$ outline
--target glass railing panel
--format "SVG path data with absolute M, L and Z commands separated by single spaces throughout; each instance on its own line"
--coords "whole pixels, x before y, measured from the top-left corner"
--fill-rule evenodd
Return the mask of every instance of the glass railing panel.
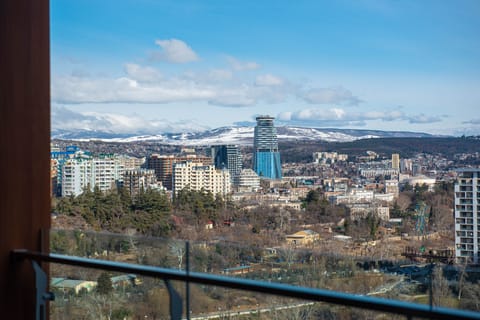
M 329 290 L 363 296 L 389 299 L 426 304 L 464 309 L 466 299 L 475 293 L 475 281 L 464 268 L 421 262 L 414 263 L 403 260 L 373 259 L 363 256 L 345 256 L 337 254 L 327 254 L 315 247 L 297 249 L 289 247 L 263 248 L 256 246 L 248 246 L 223 240 L 207 241 L 185 241 L 160 238 L 79 231 L 53 230 L 50 235 L 52 253 L 57 253 L 89 258 L 205 273 L 258 281 Z M 120 306 L 124 305 L 127 298 L 134 302 L 135 306 L 144 305 L 147 309 L 147 303 L 140 299 L 164 296 L 162 289 L 166 284 L 160 279 L 145 278 L 132 274 L 117 274 L 62 265 L 52 264 L 50 270 L 51 286 L 58 298 L 52 305 L 52 319 L 71 319 L 64 316 L 69 312 L 76 312 L 94 298 L 102 302 L 97 293 L 100 276 L 105 273 L 123 284 L 112 291 Z M 190 284 L 188 296 L 187 283 L 175 284 L 185 304 L 189 295 L 192 314 L 212 313 L 228 310 L 237 312 L 235 307 L 241 310 L 250 307 L 265 306 L 268 302 L 277 306 L 279 297 L 266 299 L 266 294 L 240 291 L 238 295 L 231 289 L 194 284 Z M 73 294 L 71 290 L 62 290 L 61 279 L 72 285 L 84 282 Z M 111 305 L 106 307 L 121 314 L 121 308 Z M 463 293 L 459 292 L 463 287 L 467 288 Z

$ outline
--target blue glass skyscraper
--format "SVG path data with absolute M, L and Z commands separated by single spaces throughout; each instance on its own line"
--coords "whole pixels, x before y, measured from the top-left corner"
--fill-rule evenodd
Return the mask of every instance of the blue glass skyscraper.
M 259 176 L 274 179 L 282 179 L 280 156 L 278 149 L 278 142 L 276 129 L 273 124 L 274 117 L 268 116 L 259 116 L 256 118 L 257 124 L 255 128 L 254 135 L 253 167 L 253 169 Z

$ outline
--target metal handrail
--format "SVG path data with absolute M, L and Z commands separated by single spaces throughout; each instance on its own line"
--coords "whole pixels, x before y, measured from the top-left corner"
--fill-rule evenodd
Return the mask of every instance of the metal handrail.
M 166 280 L 176 280 L 186 282 L 224 287 L 263 293 L 287 297 L 335 304 L 340 305 L 403 315 L 409 318 L 416 317 L 431 319 L 480 319 L 480 313 L 462 310 L 430 306 L 394 300 L 384 299 L 319 289 L 302 287 L 277 283 L 235 278 L 203 273 L 149 266 L 93 259 L 57 254 L 47 254 L 23 250 L 14 250 L 11 257 L 16 260 L 29 259 L 35 261 L 57 263 L 67 265 L 127 273 L 159 278 Z

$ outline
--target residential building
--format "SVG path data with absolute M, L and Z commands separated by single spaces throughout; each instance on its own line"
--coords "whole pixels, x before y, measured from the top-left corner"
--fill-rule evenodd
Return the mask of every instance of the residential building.
M 177 156 L 173 155 L 164 155 L 152 154 L 147 160 L 147 169 L 154 169 L 158 181 L 161 181 L 162 185 L 168 190 L 173 190 L 173 186 L 172 182 L 173 176 L 173 170 L 174 164 L 179 162 L 186 161 L 190 161 L 194 163 L 199 163 L 207 165 L 212 164 L 212 160 L 211 157 L 197 155 L 193 154 L 189 154 Z
M 271 179 L 281 179 L 282 175 L 280 158 L 280 154 L 278 148 L 277 131 L 273 124 L 274 117 L 267 116 L 259 116 L 256 118 L 257 124 L 254 130 L 254 140 L 253 163 L 253 169 L 259 176 Z
M 337 161 L 347 161 L 348 159 L 348 155 L 346 154 L 339 154 L 336 152 L 315 152 L 314 154 L 313 152 L 313 157 L 314 163 L 333 163 Z
M 395 198 L 399 196 L 399 184 L 398 180 L 385 180 L 384 184 L 385 186 L 385 193 L 389 193 L 394 194 Z
M 125 170 L 123 178 L 123 187 L 127 189 L 129 193 L 132 197 L 136 196 L 142 189 L 145 190 L 152 187 L 157 188 L 157 181 L 156 176 L 154 170 L 144 169 L 136 169 L 132 170 Z
M 134 157 L 125 155 L 121 155 L 117 157 L 117 158 L 123 166 L 125 170 L 133 170 L 138 169 L 144 164 L 146 160 L 145 157 L 141 158 Z
M 401 159 L 400 162 L 400 172 L 403 173 L 412 173 L 413 169 L 413 161 L 410 159 Z
M 317 241 L 321 239 L 318 233 L 312 230 L 305 230 L 299 231 L 293 234 L 289 235 L 286 236 L 286 240 L 287 244 L 295 246 L 300 245 L 300 246 L 304 246 L 313 244 Z
M 395 153 L 396 154 L 392 154 L 391 164 L 391 168 L 396 170 L 400 170 L 400 158 L 399 154 Z
M 467 169 L 461 169 L 458 173 L 458 177 L 454 187 L 455 195 L 455 205 L 454 209 L 455 223 L 455 248 L 457 262 L 461 263 L 463 262 L 479 264 L 479 251 L 480 231 L 478 227 L 480 223 L 478 213 L 479 209 L 478 196 L 480 192 L 480 168 L 469 168 Z
M 77 195 L 83 193 L 84 189 L 88 187 L 92 191 L 96 186 L 100 191 L 104 192 L 111 189 L 123 181 L 123 167 L 115 157 L 111 156 L 87 159 L 81 158 L 75 158 L 67 160 L 62 166 L 62 193 L 61 191 L 62 196 Z
M 239 192 L 251 192 L 251 191 L 255 192 L 259 190 L 260 188 L 260 178 L 253 170 L 249 169 L 245 169 L 241 170 L 240 174 L 235 177 L 234 182 Z
M 216 169 L 213 164 L 205 165 L 191 161 L 182 161 L 174 164 L 173 173 L 173 189 L 174 193 L 178 193 L 182 189 L 187 189 L 199 191 L 202 190 L 208 191 L 214 194 L 220 194 L 225 196 L 231 192 L 231 187 L 230 174 L 228 170 Z

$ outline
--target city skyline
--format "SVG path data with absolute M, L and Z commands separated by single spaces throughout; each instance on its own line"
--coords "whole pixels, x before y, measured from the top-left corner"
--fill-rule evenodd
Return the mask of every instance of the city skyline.
M 340 1 L 334 3 L 309 1 L 292 4 L 280 1 L 225 3 L 217 1 L 197 2 L 103 1 L 53 1 L 51 6 L 52 106 L 52 129 L 83 129 L 127 133 L 150 134 L 208 129 L 228 125 L 254 125 L 256 115 L 269 114 L 276 118 L 276 125 L 410 131 L 454 135 L 480 134 L 480 116 L 474 116 L 480 100 L 480 83 L 480 42 L 475 31 L 480 28 L 480 4 L 475 1 L 446 2 Z

